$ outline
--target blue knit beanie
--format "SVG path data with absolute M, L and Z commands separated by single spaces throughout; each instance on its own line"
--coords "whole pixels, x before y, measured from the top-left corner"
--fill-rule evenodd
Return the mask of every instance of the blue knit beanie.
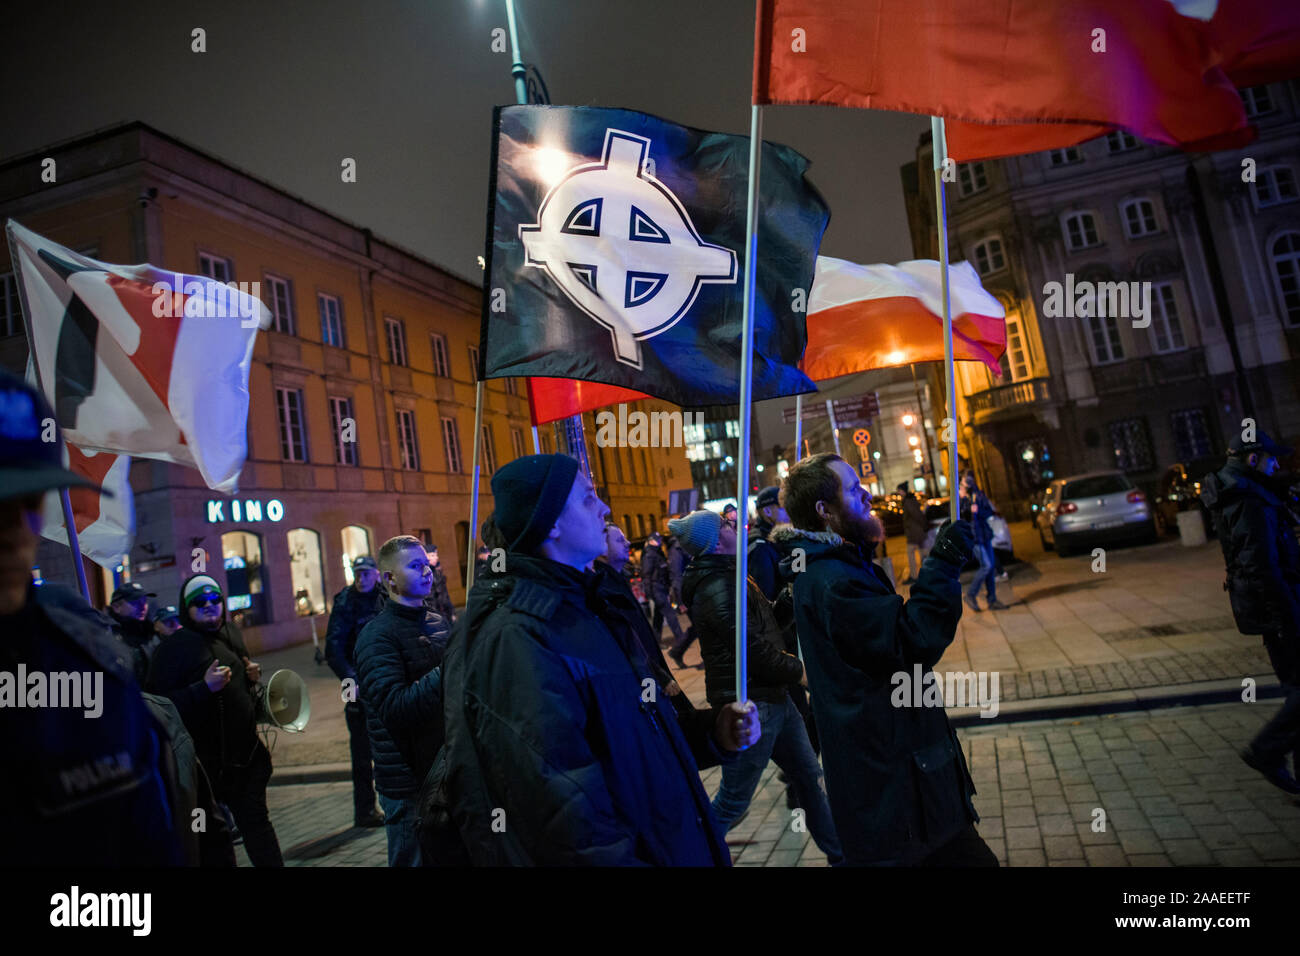
M 681 546 L 693 557 L 712 550 L 717 543 L 723 522 L 722 517 L 715 512 L 708 510 L 697 510 L 682 518 L 670 520 L 668 524 L 670 532 L 676 536 Z
M 495 473 L 490 482 L 496 508 L 492 519 L 507 541 L 507 551 L 530 554 L 543 542 L 564 509 L 578 471 L 578 461 L 566 455 L 552 454 L 526 456 L 510 462 Z

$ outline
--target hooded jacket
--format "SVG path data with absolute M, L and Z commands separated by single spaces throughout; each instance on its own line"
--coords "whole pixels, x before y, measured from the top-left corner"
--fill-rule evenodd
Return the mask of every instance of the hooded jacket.
M 188 578 L 182 583 L 177 602 L 183 626 L 159 646 L 152 657 L 148 681 L 149 691 L 169 698 L 173 702 L 193 740 L 199 758 L 220 792 L 223 774 L 246 767 L 261 744 L 257 734 L 258 693 L 256 684 L 248 678 L 244 659 L 248 654 L 239 628 L 227 618 L 223 599 L 221 624 L 211 631 L 198 629 L 182 599 Z M 231 679 L 224 688 L 214 693 L 205 685 L 204 674 L 214 659 L 231 670 Z
M 423 605 L 411 608 L 388 599 L 379 614 L 363 628 L 356 642 L 355 661 L 360 697 L 364 704 L 373 757 L 376 790 L 391 798 L 415 797 L 443 742 L 441 665 L 448 638 L 448 627 L 443 618 Z
M 735 643 L 736 559 L 734 555 L 709 553 L 697 556 L 688 566 L 683 578 L 683 597 L 691 611 L 692 622 L 698 634 L 705 670 L 707 700 L 711 705 L 718 707 L 735 700 Z M 798 683 L 804 671 L 799 659 L 782 650 L 782 636 L 769 602 L 751 577 L 747 583 L 747 639 L 750 699 L 780 704 L 786 699 L 787 685 Z
M 730 857 L 699 778 L 699 767 L 719 759 L 707 736 L 713 720 L 707 711 L 682 719 L 646 665 L 640 641 L 610 604 L 600 578 L 541 558 L 511 552 L 505 572 L 477 579 L 448 649 L 444 665 L 446 742 L 434 774 L 444 773 L 447 804 L 470 860 L 476 865 L 640 865 L 729 866 Z
M 747 563 L 749 575 L 769 602 L 774 602 L 785 583 L 779 569 L 782 553 L 769 539 L 774 526 L 760 518 L 755 525 L 747 547 Z
M 641 564 L 641 573 L 647 596 L 660 604 L 668 595 L 671 583 L 667 559 L 661 547 L 652 543 L 647 543 L 643 549 Z
M 1300 554 L 1290 516 L 1281 499 L 1260 475 L 1243 462 L 1231 457 L 1221 471 L 1204 476 L 1200 497 L 1213 519 L 1225 562 L 1226 578 L 1224 583 L 1238 630 L 1244 634 L 1266 634 L 1280 631 L 1300 638 Z
M 119 616 L 110 606 L 106 613 L 113 623 L 114 630 L 131 651 L 133 669 L 138 682 L 143 687 L 147 679 L 152 655 L 160 642 L 160 637 L 154 629 L 153 623 L 147 618 L 143 621 Z
M 355 646 L 362 629 L 379 613 L 385 603 L 382 583 L 377 583 L 369 593 L 360 592 L 354 585 L 349 585 L 335 595 L 327 628 L 325 656 L 330 668 L 341 681 L 350 678 L 356 680 L 355 655 Z
M 781 570 L 793 583 L 795 617 L 820 738 L 828 797 L 847 863 L 861 865 L 915 865 L 978 819 L 970 798 L 975 792 L 962 751 L 943 706 L 913 706 L 914 696 L 897 693 L 920 675 L 922 688 L 954 636 L 962 609 L 958 568 L 932 555 L 926 558 L 907 602 L 896 594 L 886 575 L 864 558 L 859 549 L 832 532 L 808 532 L 782 524 L 772 536 L 787 553 Z

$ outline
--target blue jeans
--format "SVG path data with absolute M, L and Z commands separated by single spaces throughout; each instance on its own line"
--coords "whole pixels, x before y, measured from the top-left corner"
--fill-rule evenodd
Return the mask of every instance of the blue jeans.
M 842 853 L 824 788 L 821 769 L 808 737 L 804 721 L 788 694 L 780 704 L 755 701 L 762 732 L 759 741 L 731 762 L 722 764 L 722 785 L 711 803 L 714 813 L 724 829 L 729 829 L 747 809 L 760 778 L 770 759 L 788 776 L 804 811 L 808 828 L 816 844 L 826 855 L 832 866 L 842 861 Z
M 420 847 L 416 830 L 416 807 L 414 798 L 392 798 L 380 793 L 378 798 L 386 817 L 385 823 L 388 851 L 388 866 L 393 867 L 418 867 L 422 865 Z
M 991 542 L 975 544 L 974 555 L 979 561 L 980 566 L 976 572 L 967 591 L 967 597 L 974 600 L 977 596 L 981 583 L 985 584 L 988 602 L 992 604 L 997 600 L 995 583 L 997 562 Z

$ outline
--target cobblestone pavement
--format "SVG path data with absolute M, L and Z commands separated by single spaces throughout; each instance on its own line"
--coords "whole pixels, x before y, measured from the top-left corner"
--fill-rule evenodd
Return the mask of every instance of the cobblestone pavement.
M 1244 765 L 1235 753 L 1279 706 L 1277 701 L 1172 708 L 1125 714 L 977 726 L 959 731 L 976 784 L 981 833 L 1006 866 L 1295 865 L 1300 862 L 1300 805 Z M 271 786 L 267 801 L 289 866 L 385 866 L 386 844 L 382 830 L 352 830 L 350 782 Z M 775 765 L 769 764 L 747 818 L 728 834 L 737 866 L 821 866 L 826 862 L 806 833 L 794 832 Z M 716 792 L 721 772 L 715 767 L 701 774 L 708 793 Z M 1098 809 L 1105 812 L 1105 831 L 1093 831 Z

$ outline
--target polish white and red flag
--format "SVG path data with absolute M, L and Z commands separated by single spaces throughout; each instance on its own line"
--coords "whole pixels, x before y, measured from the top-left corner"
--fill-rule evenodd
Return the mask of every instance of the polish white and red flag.
M 86 454 L 101 452 L 167 461 L 196 468 L 210 489 L 234 492 L 247 453 L 248 381 L 256 333 L 270 324 L 270 312 L 258 297 L 258 283 L 225 284 L 207 277 L 165 271 L 152 265 L 116 266 L 81 255 L 9 220 L 6 229 L 28 328 L 31 357 L 66 441 Z
M 91 480 L 102 487 L 107 495 L 92 488 L 70 488 L 69 495 L 81 553 L 102 566 L 110 569 L 122 563 L 122 556 L 130 552 L 135 532 L 133 497 L 129 480 L 130 456 L 104 452 L 85 452 L 65 442 L 65 466 L 75 473 Z M 42 537 L 67 546 L 68 541 L 60 495 L 51 493 L 46 495 L 43 505 Z

